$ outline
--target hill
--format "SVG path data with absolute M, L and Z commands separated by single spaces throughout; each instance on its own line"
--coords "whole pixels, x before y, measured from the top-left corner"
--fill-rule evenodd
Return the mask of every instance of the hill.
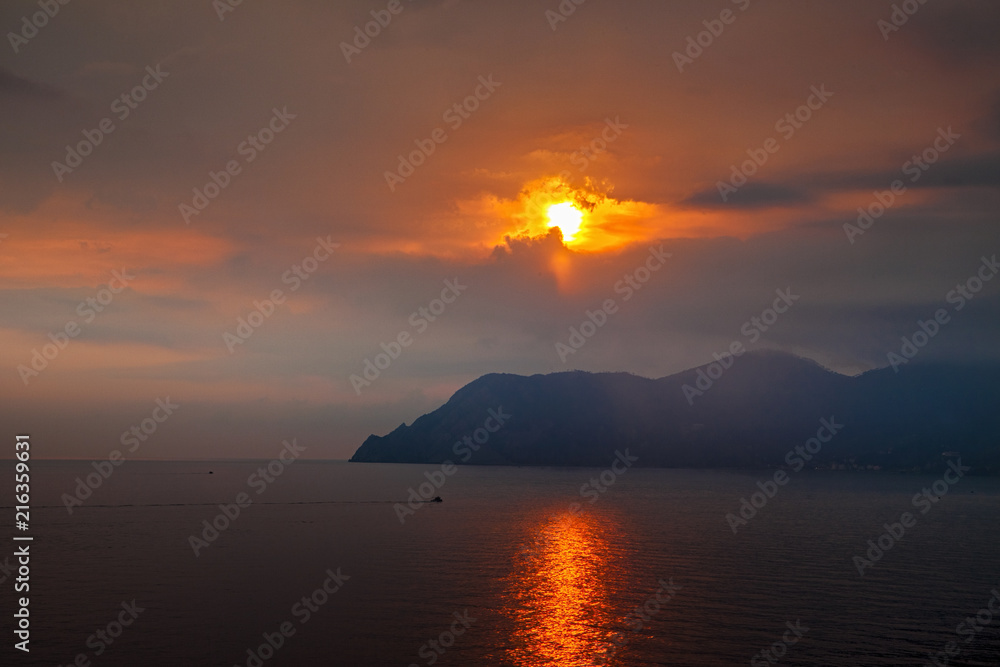
M 785 466 L 787 453 L 816 435 L 824 420 L 842 426 L 808 465 L 818 467 L 938 470 L 945 452 L 957 452 L 980 474 L 1000 473 L 1000 374 L 996 366 L 908 365 L 897 374 L 887 367 L 852 377 L 835 373 L 809 360 L 778 352 L 755 352 L 736 358 L 728 369 L 714 363 L 655 380 L 624 373 L 589 373 L 580 371 L 528 376 L 489 373 L 459 390 L 442 407 L 384 436 L 370 435 L 350 460 L 363 462 L 458 463 L 496 465 L 608 466 L 617 451 L 628 448 L 640 467 L 752 468 Z

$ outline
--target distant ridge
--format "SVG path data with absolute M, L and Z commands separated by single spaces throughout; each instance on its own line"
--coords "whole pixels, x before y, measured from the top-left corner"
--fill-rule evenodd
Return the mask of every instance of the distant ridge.
M 638 457 L 637 467 L 753 468 L 786 466 L 786 452 L 816 435 L 822 418 L 845 425 L 807 466 L 902 470 L 939 470 L 944 452 L 957 453 L 979 474 L 1000 474 L 1000 366 L 909 365 L 896 374 L 890 367 L 851 377 L 835 373 L 812 361 L 780 352 L 745 353 L 721 374 L 711 364 L 655 380 L 624 373 L 565 372 L 542 375 L 487 374 L 460 389 L 440 408 L 384 436 L 370 435 L 350 459 L 357 462 L 458 463 L 493 465 L 607 466 L 621 448 Z M 493 433 L 479 432 L 487 440 L 475 451 L 455 444 L 485 426 L 492 411 L 500 408 L 511 417 Z

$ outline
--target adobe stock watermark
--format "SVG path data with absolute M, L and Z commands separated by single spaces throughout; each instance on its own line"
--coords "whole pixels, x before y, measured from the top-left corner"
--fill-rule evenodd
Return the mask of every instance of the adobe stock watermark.
M 404 11 L 405 7 L 400 0 L 389 0 L 385 9 L 371 10 L 370 15 L 374 18 L 363 25 L 355 25 L 353 38 L 351 42 L 341 41 L 340 48 L 348 64 L 352 63 L 352 58 L 360 55 L 365 48 L 389 26 L 393 19 Z
M 786 654 L 791 646 L 795 645 L 809 631 L 808 627 L 803 626 L 801 620 L 797 619 L 794 624 L 790 621 L 785 622 L 787 629 L 783 634 L 781 639 L 773 643 L 769 648 L 761 650 L 751 658 L 750 663 L 752 667 L 766 667 L 773 664 L 777 664 Z
M 286 106 L 280 110 L 275 107 L 272 111 L 272 116 L 264 127 L 251 134 L 236 147 L 235 152 L 243 158 L 243 164 L 235 157 L 226 162 L 222 170 L 209 172 L 209 180 L 204 186 L 192 188 L 193 196 L 190 204 L 183 202 L 178 205 L 179 212 L 186 225 L 190 223 L 192 218 L 199 215 L 231 184 L 232 180 L 242 172 L 244 166 L 253 162 L 275 139 L 277 135 L 284 131 L 297 116 L 288 112 Z
M 605 119 L 605 126 L 599 134 L 591 139 L 588 143 L 579 147 L 570 157 L 570 163 L 577 167 L 580 173 L 585 172 L 593 161 L 597 160 L 599 156 L 607 152 L 609 147 L 622 135 L 624 130 L 629 128 L 628 124 L 622 123 L 619 116 L 615 116 L 614 120 L 609 117 Z
M 438 127 L 431 131 L 429 138 L 413 140 L 417 148 L 404 157 L 403 153 L 399 155 L 396 170 L 384 172 L 384 178 L 391 192 L 395 192 L 397 187 L 405 182 L 436 150 L 438 145 L 445 143 L 451 137 L 443 128 Z M 487 77 L 480 75 L 478 79 L 479 84 L 470 95 L 446 109 L 442 116 L 443 120 L 454 133 L 480 108 L 481 103 L 489 99 L 503 83 L 494 81 L 492 73 Z
M 72 0 L 38 0 L 37 5 L 41 10 L 30 15 L 22 16 L 20 30 L 16 32 L 10 31 L 7 36 L 15 55 L 19 54 L 20 48 L 28 44 L 30 40 L 37 36 L 42 28 L 48 25 L 49 21 L 59 13 L 62 7 L 68 4 Z
M 83 139 L 74 145 L 67 144 L 64 162 L 55 161 L 51 163 L 57 181 L 62 183 L 65 177 L 83 164 L 84 159 L 92 154 L 97 146 L 101 145 L 107 136 L 114 132 L 116 127 L 111 117 L 104 117 L 95 128 L 82 130 Z M 160 65 L 145 67 L 146 74 L 139 83 L 116 98 L 110 105 L 110 111 L 115 114 L 120 122 L 125 121 L 138 106 L 169 76 L 169 72 L 163 72 Z
M 328 568 L 325 572 L 326 577 L 321 584 L 308 595 L 304 596 L 292 605 L 290 613 L 298 622 L 299 627 L 305 625 L 343 586 L 350 576 L 342 574 L 340 566 L 335 572 Z M 262 633 L 263 642 L 255 647 L 246 648 L 245 667 L 262 667 L 265 662 L 275 656 L 278 650 L 282 648 L 288 639 L 295 635 L 298 629 L 290 619 L 279 624 L 275 631 Z
M 625 620 L 630 626 L 630 632 L 620 631 L 614 634 L 610 639 L 612 646 L 605 650 L 603 654 L 598 656 L 591 665 L 608 665 L 617 652 L 621 650 L 629 641 L 630 635 L 639 632 L 658 615 L 663 607 L 675 597 L 685 586 L 674 584 L 672 576 L 668 581 L 661 579 L 657 582 L 661 585 L 659 589 L 643 603 L 626 615 Z
M 955 633 L 964 638 L 963 643 L 967 645 L 976 639 L 981 632 L 994 621 L 994 615 L 1000 616 L 1000 591 L 993 589 L 990 596 L 985 605 L 974 614 L 969 616 L 955 627 Z M 941 651 L 934 654 L 928 654 L 928 662 L 924 663 L 923 667 L 947 667 L 952 659 L 957 657 L 962 651 L 963 646 L 956 641 L 951 641 L 946 644 Z
M 616 450 L 614 459 L 609 467 L 583 484 L 579 491 L 580 498 L 589 498 L 588 504 L 593 505 L 628 471 L 640 458 L 630 454 L 627 447 L 624 452 Z M 549 541 L 546 536 L 539 537 L 535 536 L 531 545 L 522 547 L 520 551 L 520 557 L 527 561 L 538 557 L 541 550 L 545 548 L 545 543 Z M 558 522 L 568 519 L 572 520 L 588 506 L 576 501 L 570 503 L 564 516 L 552 514 L 547 518 L 551 521 Z
M 39 376 L 59 355 L 69 344 L 71 339 L 75 339 L 82 331 L 81 325 L 75 320 L 69 320 L 62 329 L 48 335 L 50 342 L 42 345 L 41 350 L 32 348 L 29 365 L 19 364 L 16 369 L 24 385 L 28 386 L 31 379 Z M 112 270 L 112 279 L 92 297 L 88 297 L 77 305 L 76 312 L 83 320 L 84 324 L 91 324 L 100 312 L 112 303 L 116 295 L 121 293 L 136 276 L 130 275 L 124 267 L 120 272 L 116 270 Z
M 423 644 L 418 651 L 418 656 L 426 661 L 426 665 L 432 665 L 454 645 L 457 639 L 463 635 L 477 619 L 471 616 L 467 608 L 462 613 L 453 612 L 454 619 L 448 629 L 443 631 L 438 637 Z M 411 663 L 408 667 L 420 667 L 419 663 Z
M 243 4 L 243 0 L 213 0 L 212 6 L 216 13 L 220 22 L 224 22 L 227 14 L 235 12 L 238 7 Z
M 578 7 L 584 4 L 588 0 L 561 0 L 555 10 L 547 9 L 544 14 L 545 18 L 549 25 L 552 31 L 556 31 L 559 25 L 567 21 L 569 17 L 575 13 Z
M 127 460 L 119 449 L 113 449 L 105 460 L 90 462 L 95 471 L 88 474 L 85 478 L 77 477 L 73 495 L 65 493 L 60 497 L 70 515 L 72 515 L 74 506 L 82 506 L 103 483 L 111 477 L 115 469 Z M 160 424 L 164 423 L 181 405 L 171 402 L 169 395 L 166 399 L 156 398 L 156 407 L 152 410 L 151 415 L 121 434 L 120 441 L 122 445 L 130 445 L 128 452 L 133 453 L 156 432 Z
M 680 73 L 684 72 L 684 66 L 692 64 L 705 52 L 725 30 L 726 26 L 731 25 L 735 22 L 738 16 L 733 10 L 726 8 L 720 12 L 718 19 L 707 19 L 702 22 L 706 29 L 693 36 L 688 36 L 686 40 L 686 46 L 683 53 L 679 51 L 673 52 L 672 58 Z M 740 11 L 744 11 L 749 8 L 752 0 L 731 0 L 731 2 L 739 7 Z
M 630 454 L 626 447 L 624 453 L 618 450 L 615 451 L 615 458 L 607 469 L 581 486 L 580 493 L 581 498 L 589 498 L 588 503 L 593 504 L 616 483 L 619 477 L 625 474 L 639 458 Z M 576 507 L 579 503 L 572 503 L 569 510 L 572 516 L 580 511 Z
M 752 519 L 777 495 L 779 488 L 786 485 L 792 478 L 782 469 L 777 469 L 770 480 L 757 482 L 758 491 L 751 494 L 748 502 L 746 497 L 740 498 L 739 516 L 733 513 L 726 514 L 725 519 L 734 534 Z M 811 461 L 822 449 L 823 445 L 831 441 L 845 425 L 836 423 L 836 417 L 832 416 L 828 419 L 821 418 L 819 427 L 815 435 L 786 453 L 784 460 L 794 473 L 800 472 L 805 466 L 806 462 Z
M 620 121 L 620 116 L 616 115 L 613 120 L 610 116 L 605 119 L 603 129 L 598 133 L 587 143 L 577 148 L 570 156 L 569 163 L 577 167 L 578 174 L 582 174 L 603 155 L 609 152 L 610 147 L 630 126 Z M 548 215 L 548 209 L 551 205 L 565 202 L 566 198 L 564 194 L 553 194 L 545 193 L 541 196 L 532 197 L 526 204 L 526 213 L 545 219 Z M 577 189 L 575 174 L 568 169 L 564 169 L 558 175 L 558 179 L 573 189 Z
M 737 165 L 732 165 L 730 178 L 726 181 L 717 181 L 716 187 L 723 202 L 727 202 L 730 196 L 737 193 L 740 188 L 766 164 L 771 156 L 780 150 L 781 144 L 776 138 L 770 137 L 763 142 L 762 148 L 749 148 L 746 152 L 750 158 Z M 813 117 L 814 112 L 820 110 L 834 94 L 826 89 L 824 83 L 817 88 L 814 84 L 810 89 L 811 93 L 804 103 L 791 112 L 787 113 L 776 121 L 774 128 L 786 142 L 792 139 L 798 130 Z
M 16 649 L 26 653 L 30 653 L 31 618 L 29 606 L 31 599 L 27 596 L 16 598 L 16 611 L 13 615 L 15 628 L 13 632 L 20 641 L 13 643 Z M 17 592 L 23 593 L 30 592 L 30 544 L 23 544 L 15 549 L 13 554 L 17 561 L 18 565 L 16 569 L 17 577 L 13 589 Z M 25 503 L 29 500 L 25 497 Z M 17 497 L 19 503 L 21 498 Z
M 74 145 L 66 144 L 66 156 L 63 162 L 52 160 L 52 172 L 56 175 L 56 180 L 62 183 L 64 177 L 83 164 L 84 159 L 92 154 L 97 147 L 104 143 L 105 138 L 117 129 L 113 120 L 105 116 L 93 130 L 82 130 L 83 139 Z M 159 64 L 155 68 L 151 64 L 146 69 L 146 74 L 136 86 L 115 98 L 111 105 L 111 112 L 117 115 L 119 121 L 123 121 L 130 116 L 149 95 L 160 86 L 171 73 L 161 71 Z
M 276 312 L 277 306 L 285 303 L 287 296 L 282 289 L 276 288 L 271 291 L 263 301 L 253 300 L 254 308 L 245 317 L 239 316 L 233 334 L 226 330 L 221 336 L 230 354 L 234 353 L 238 345 L 245 344 L 262 325 Z M 298 263 L 294 264 L 281 275 L 282 284 L 289 285 L 288 294 L 296 292 L 318 269 L 320 264 L 328 260 L 339 244 L 333 243 L 329 235 L 325 238 L 317 237 L 317 243 L 311 254 L 305 257 Z
M 86 647 L 92 650 L 95 658 L 103 655 L 123 633 L 125 628 L 130 627 L 145 609 L 138 606 L 134 598 L 130 603 L 123 601 L 116 618 L 109 622 L 105 627 L 97 629 L 94 633 L 88 636 L 85 642 Z M 91 663 L 87 652 L 82 652 L 77 654 L 68 667 L 88 667 Z
M 454 303 L 469 286 L 460 284 L 458 277 L 453 280 L 445 280 L 444 285 L 439 298 L 435 298 L 425 307 L 421 307 L 409 316 L 408 322 L 414 333 L 407 330 L 400 331 L 390 343 L 380 342 L 381 352 L 364 360 L 361 375 L 353 374 L 348 379 L 359 397 L 363 388 L 370 387 L 392 363 L 402 355 L 404 349 L 413 344 L 415 338 L 426 331 L 432 322 L 445 313 L 449 305 Z
M 915 14 L 929 0 L 904 0 L 900 5 L 894 4 L 888 20 L 884 19 L 880 19 L 875 23 L 885 41 L 888 41 L 890 34 L 897 31 L 908 22 L 909 18 Z
M 867 541 L 868 548 L 864 555 L 868 558 L 857 555 L 853 557 L 853 562 L 860 576 L 863 577 L 866 569 L 872 567 L 903 538 L 907 530 L 913 528 L 917 523 L 917 517 L 909 512 L 903 512 L 896 523 L 884 523 L 885 532 L 873 539 Z M 947 494 L 952 486 L 958 483 L 971 468 L 961 464 L 961 457 L 955 461 L 949 461 L 948 466 L 941 478 L 932 483 L 929 487 L 925 487 L 911 499 L 911 504 L 924 515 Z
M 685 383 L 682 387 L 682 391 L 689 405 L 693 405 L 695 396 L 702 396 L 714 386 L 715 382 L 722 378 L 726 371 L 733 366 L 736 358 L 747 352 L 743 341 L 735 340 L 728 346 L 728 352 L 712 354 L 716 361 L 708 364 L 707 370 L 697 369 L 695 386 Z M 741 325 L 740 332 L 749 339 L 749 344 L 754 344 L 778 321 L 779 316 L 787 312 L 801 297 L 792 293 L 789 286 L 783 291 L 779 288 L 775 290 L 777 297 L 770 308 L 765 308 L 760 315 L 752 317 Z
M 909 363 L 940 331 L 942 327 L 951 322 L 951 316 L 946 308 L 938 308 L 928 320 L 918 320 L 916 329 L 912 335 L 901 337 L 902 344 L 898 352 L 893 351 L 887 352 L 887 359 L 896 374 L 904 364 Z M 991 258 L 981 257 L 981 264 L 973 275 L 963 282 L 958 284 L 944 296 L 946 303 L 953 304 L 955 313 L 962 310 L 968 302 L 973 299 L 1000 270 L 995 253 Z
M 593 337 L 599 329 L 606 325 L 610 317 L 619 311 L 619 306 L 615 298 L 606 298 L 595 311 L 586 310 L 584 319 L 579 326 L 570 326 L 567 342 L 557 341 L 555 345 L 556 353 L 565 365 L 570 354 L 574 354 L 586 345 L 587 341 Z M 664 252 L 662 243 L 659 247 L 648 247 L 649 255 L 643 263 L 627 274 L 613 286 L 614 293 L 623 295 L 622 302 L 628 301 L 648 283 L 654 273 L 660 270 L 673 254 Z
M 903 179 L 896 179 L 889 186 L 888 190 L 873 192 L 874 200 L 866 207 L 859 207 L 856 224 L 844 223 L 843 228 L 849 242 L 853 245 L 856 238 L 869 230 L 884 213 L 895 204 L 897 199 L 906 193 L 907 186 Z M 931 144 L 918 155 L 914 155 L 900 167 L 903 175 L 908 176 L 910 184 L 918 182 L 922 176 L 962 135 L 953 132 L 950 125 L 946 130 L 938 127 L 938 135 Z
M 188 542 L 196 558 L 200 556 L 200 551 L 207 548 L 241 516 L 242 511 L 251 506 L 253 501 L 247 492 L 239 492 L 232 503 L 219 505 L 220 512 L 212 518 L 211 522 L 207 519 L 203 519 L 200 537 L 194 534 L 189 535 Z M 265 466 L 259 468 L 247 478 L 246 485 L 256 491 L 256 495 L 260 495 L 283 474 L 285 468 L 295 462 L 306 448 L 297 444 L 294 438 L 291 442 L 283 441 L 283 447 L 277 458 L 273 459 Z
M 438 491 L 442 488 L 449 477 L 457 472 L 457 466 L 450 459 L 443 462 L 438 471 L 423 473 L 427 480 L 416 488 L 410 487 L 406 505 L 397 502 L 394 506 L 394 510 L 401 524 L 410 516 L 434 498 Z M 497 432 L 513 416 L 504 412 L 502 406 L 487 411 L 487 417 L 481 426 L 454 443 L 452 450 L 456 457 L 461 457 L 462 463 L 467 463 L 480 448 L 487 443 L 491 435 Z

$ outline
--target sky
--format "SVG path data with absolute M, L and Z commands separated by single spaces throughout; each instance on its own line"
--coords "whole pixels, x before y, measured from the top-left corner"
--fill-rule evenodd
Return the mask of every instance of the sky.
M 984 1 L 696 1 L 450 0 L 241 2 L 200 0 L 71 2 L 43 16 L 44 3 L 10 0 L 0 10 L 0 363 L 3 433 L 31 433 L 40 457 L 105 459 L 133 426 L 147 431 L 130 458 L 274 458 L 288 437 L 307 445 L 306 458 L 348 458 L 369 434 L 384 434 L 443 404 L 454 391 L 483 374 L 624 371 L 657 378 L 710 362 L 733 345 L 792 352 L 849 375 L 890 365 L 890 355 L 942 308 L 950 314 L 911 363 L 997 361 L 1000 301 L 994 257 L 1000 252 L 1000 5 Z

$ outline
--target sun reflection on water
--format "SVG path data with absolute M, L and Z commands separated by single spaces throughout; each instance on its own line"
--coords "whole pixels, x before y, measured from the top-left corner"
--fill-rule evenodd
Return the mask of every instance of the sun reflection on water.
M 615 613 L 608 595 L 612 582 L 612 555 L 609 546 L 608 526 L 591 515 L 584 513 L 549 519 L 535 527 L 533 539 L 522 554 L 522 563 L 509 577 L 505 612 L 513 622 L 513 636 L 509 638 L 511 645 L 505 657 L 507 664 L 518 667 L 573 666 L 595 665 L 608 647 L 608 629 Z

